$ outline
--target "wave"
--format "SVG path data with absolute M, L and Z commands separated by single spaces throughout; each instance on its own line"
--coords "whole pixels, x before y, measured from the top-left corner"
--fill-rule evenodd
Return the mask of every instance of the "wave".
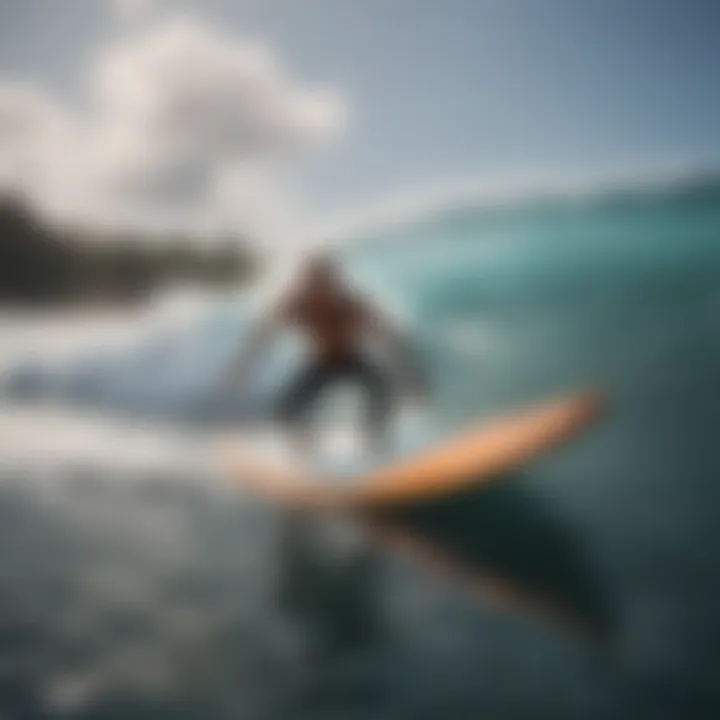
M 369 209 L 347 212 L 314 224 L 302 233 L 303 239 L 294 243 L 296 247 L 305 248 L 318 245 L 342 248 L 373 245 L 380 241 L 408 235 L 420 226 L 428 224 L 435 225 L 455 218 L 485 216 L 495 213 L 515 214 L 541 209 L 560 209 L 578 206 L 604 208 L 665 203 L 676 205 L 706 203 L 720 207 L 720 171 L 690 170 L 620 172 L 577 176 L 548 174 L 488 182 L 458 183 L 445 187 L 433 187 L 404 193 Z

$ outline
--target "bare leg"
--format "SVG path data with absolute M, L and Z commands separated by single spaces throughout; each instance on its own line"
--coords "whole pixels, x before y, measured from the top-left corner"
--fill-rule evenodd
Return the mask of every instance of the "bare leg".
M 393 392 L 389 382 L 383 371 L 372 362 L 363 358 L 356 358 L 352 364 L 349 371 L 363 387 L 367 395 L 367 408 L 365 422 L 365 434 L 367 451 L 379 459 L 389 457 L 392 449 L 390 430 L 390 423 L 393 407 Z
M 343 541 L 344 532 L 332 525 L 339 520 L 346 530 L 354 530 L 351 518 L 328 518 L 294 508 L 284 510 L 281 530 L 282 592 L 281 597 L 284 605 L 305 626 L 311 628 L 319 652 L 333 652 L 359 644 L 371 636 L 371 618 L 374 610 L 371 570 L 376 559 L 363 540 L 348 543 Z M 312 467 L 315 451 L 315 439 L 312 429 L 302 416 L 326 385 L 343 375 L 353 376 L 367 388 L 371 399 L 371 411 L 367 428 L 368 445 L 377 453 L 386 452 L 388 445 L 386 426 L 388 396 L 382 392 L 381 381 L 360 365 L 353 364 L 347 367 L 330 369 L 316 366 L 307 368 L 292 385 L 280 409 L 280 420 L 302 463 L 308 468 Z

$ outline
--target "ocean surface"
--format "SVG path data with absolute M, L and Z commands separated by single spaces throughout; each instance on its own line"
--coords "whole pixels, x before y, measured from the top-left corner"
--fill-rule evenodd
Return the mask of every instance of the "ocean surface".
M 279 511 L 229 490 L 206 456 L 205 438 L 266 414 L 294 354 L 278 347 L 250 393 L 219 392 L 217 382 L 245 333 L 253 304 L 249 297 L 175 299 L 136 317 L 4 318 L 0 466 L 0 713 L 10 718 L 533 718 L 715 718 L 720 716 L 720 463 L 717 452 L 720 401 L 720 184 L 707 181 L 566 197 L 545 197 L 492 205 L 465 203 L 356 234 L 341 247 L 347 273 L 410 327 L 436 387 L 432 422 L 424 431 L 433 440 L 449 437 L 472 422 L 580 388 L 603 387 L 611 401 L 610 415 L 582 439 L 524 470 L 513 482 L 562 521 L 615 608 L 618 627 L 611 659 L 599 665 L 579 640 L 530 616 L 492 606 L 421 563 L 387 553 L 366 566 L 328 572 L 328 557 L 300 571 L 303 612 L 282 603 L 283 567 Z M 522 542 L 530 540 L 528 517 L 498 502 L 490 520 Z

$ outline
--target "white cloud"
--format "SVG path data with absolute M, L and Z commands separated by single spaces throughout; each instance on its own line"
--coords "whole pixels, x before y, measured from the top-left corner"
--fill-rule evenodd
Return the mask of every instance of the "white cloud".
M 29 84 L 5 82 L 0 85 L 0 181 L 14 183 L 22 187 L 33 188 L 47 185 L 49 179 L 48 174 L 60 155 L 67 140 L 71 125 L 70 118 L 46 94 Z
M 39 88 L 0 84 L 0 166 L 5 182 L 21 183 L 51 209 L 107 222 L 170 222 L 179 225 L 230 223 L 258 231 L 262 218 L 277 217 L 282 201 L 282 177 L 303 152 L 339 136 L 344 128 L 344 105 L 337 93 L 300 87 L 289 77 L 269 49 L 259 42 L 233 39 L 188 17 L 163 20 L 121 37 L 98 51 L 87 67 L 87 112 L 64 110 Z

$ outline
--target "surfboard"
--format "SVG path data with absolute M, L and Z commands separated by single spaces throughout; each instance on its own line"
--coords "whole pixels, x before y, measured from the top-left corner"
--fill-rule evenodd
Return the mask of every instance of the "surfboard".
M 223 456 L 236 484 L 267 500 L 300 510 L 346 514 L 358 520 L 376 546 L 411 555 L 476 589 L 486 602 L 536 616 L 579 632 L 583 638 L 605 646 L 615 632 L 614 610 L 586 552 L 573 531 L 512 474 L 516 470 L 587 429 L 600 416 L 607 402 L 599 392 L 578 392 L 513 412 L 473 428 L 456 438 L 351 479 L 339 478 L 337 484 L 321 482 L 299 464 L 273 463 L 250 446 L 235 442 Z
M 581 432 L 597 417 L 603 405 L 601 395 L 596 392 L 579 392 L 515 412 L 483 424 L 456 438 L 353 478 L 338 478 L 336 482 L 326 476 L 320 483 L 316 473 L 297 463 L 289 463 L 258 452 L 251 441 L 233 440 L 223 451 L 224 463 L 238 484 L 272 500 L 300 506 L 347 509 L 426 500 L 456 492 L 468 484 L 476 485 L 485 484 L 520 466 Z

